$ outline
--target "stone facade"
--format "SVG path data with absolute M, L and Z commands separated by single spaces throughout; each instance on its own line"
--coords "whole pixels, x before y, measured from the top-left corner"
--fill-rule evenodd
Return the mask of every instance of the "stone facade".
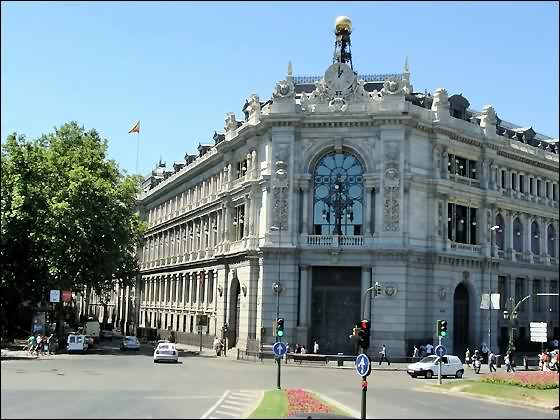
M 196 333 L 196 315 L 209 316 L 208 334 L 223 335 L 222 328 L 227 322 L 229 347 L 248 348 L 272 342 L 277 308 L 285 321 L 286 341 L 310 346 L 316 337 L 327 352 L 340 350 L 330 338 L 317 337 L 314 322 L 326 316 L 315 312 L 313 296 L 320 296 L 318 267 L 356 268 L 355 284 L 361 296 L 376 281 L 382 284 L 383 294 L 373 299 L 343 302 L 352 312 L 372 319 L 372 347 L 387 345 L 393 355 L 411 354 L 413 344 L 437 343 L 436 319 L 448 319 L 451 335 L 445 340 L 450 353 L 461 350 L 465 343 L 475 347 L 488 340 L 488 311 L 480 309 L 482 293 L 501 293 L 502 309 L 491 311 L 491 348 L 496 348 L 507 324 L 501 315 L 508 298 L 540 292 L 558 292 L 558 141 L 500 120 L 490 105 L 481 112 L 470 111 L 467 99 L 438 88 L 433 95 L 413 94 L 408 64 L 401 76 L 357 81 L 346 96 L 330 94 L 324 78 L 313 83 L 293 77 L 290 65 L 286 79 L 278 82 L 270 100 L 262 103 L 255 94 L 246 101 L 244 121 L 237 121 L 234 113 L 227 114 L 223 133 L 215 133 L 213 145 L 201 145 L 198 155 L 187 155 L 170 169 L 161 164 L 146 180 L 138 205 L 149 226 L 139 257 L 142 273 L 136 292 L 139 308 L 136 318 L 139 326 Z M 341 235 L 325 234 L 317 221 L 316 170 L 319 160 L 327 154 L 353 157 L 361 167 L 359 223 L 347 225 L 354 230 Z M 558 336 L 558 296 L 530 299 L 519 315 L 520 328 L 527 328 L 530 321 L 549 321 L 552 335 Z M 347 337 L 353 325 L 334 325 L 322 331 Z M 276 296 L 272 285 L 279 280 L 281 292 Z

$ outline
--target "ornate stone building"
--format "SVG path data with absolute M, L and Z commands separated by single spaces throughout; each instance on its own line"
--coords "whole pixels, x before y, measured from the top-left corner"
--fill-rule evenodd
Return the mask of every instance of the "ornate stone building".
M 351 351 L 348 337 L 355 322 L 363 316 L 372 319 L 372 346 L 387 345 L 393 355 L 410 353 L 414 344 L 437 343 L 436 319 L 448 319 L 451 332 L 445 343 L 452 354 L 487 341 L 490 327 L 492 348 L 509 333 L 502 312 L 509 300 L 534 295 L 519 310 L 518 341 L 527 336 L 529 321 L 549 321 L 549 335 L 558 337 L 558 296 L 535 297 L 538 292 L 558 293 L 558 141 L 499 119 L 491 105 L 480 112 L 470 109 L 468 99 L 439 88 L 432 94 L 414 91 L 407 63 L 402 74 L 361 76 L 354 72 L 350 50 L 350 21 L 344 18 L 337 21 L 334 61 L 323 77 L 294 77 L 290 64 L 286 79 L 278 82 L 270 100 L 262 101 L 252 94 L 243 107 L 244 118 L 239 122 L 234 113 L 227 113 L 223 132 L 214 134 L 212 143 L 199 145 L 197 154 L 188 154 L 170 168 L 161 163 L 144 182 L 138 206 L 150 226 L 139 256 L 143 276 L 135 295 L 139 305 L 138 326 L 174 330 L 186 336 L 196 333 L 196 315 L 209 316 L 209 335 L 222 335 L 226 323 L 229 347 L 249 348 L 274 341 L 273 328 L 278 311 L 285 320 L 286 341 L 310 346 L 316 338 L 323 352 Z M 500 294 L 502 308 L 489 313 L 481 308 L 482 296 L 489 291 Z M 361 298 L 376 281 L 382 285 L 382 296 Z

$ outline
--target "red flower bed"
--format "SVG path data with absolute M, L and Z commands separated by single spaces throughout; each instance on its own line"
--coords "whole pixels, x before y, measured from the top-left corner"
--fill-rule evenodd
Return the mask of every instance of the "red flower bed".
M 311 413 L 309 412 L 318 413 L 332 413 L 333 411 L 330 407 L 324 404 L 308 392 L 302 389 L 289 389 L 286 391 L 288 400 L 288 416 L 294 415 L 298 413 Z
M 483 382 L 496 383 L 520 386 L 523 387 L 537 389 L 550 389 L 559 388 L 559 377 L 558 373 L 549 371 L 545 372 L 539 372 L 527 372 L 505 373 L 498 373 L 486 375 L 482 380 Z

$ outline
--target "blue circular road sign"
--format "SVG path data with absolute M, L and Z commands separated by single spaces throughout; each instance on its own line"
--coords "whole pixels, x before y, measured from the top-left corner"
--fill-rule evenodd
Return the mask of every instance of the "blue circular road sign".
M 440 357 L 444 356 L 445 355 L 447 351 L 445 347 L 442 345 L 437 345 L 435 349 L 435 354 Z
M 365 354 L 361 354 L 357 356 L 355 364 L 356 366 L 356 371 L 359 376 L 364 377 L 369 375 L 370 371 L 370 362 L 369 357 Z
M 282 357 L 287 351 L 287 347 L 285 343 L 281 342 L 276 342 L 273 346 L 273 350 L 274 354 L 278 357 Z

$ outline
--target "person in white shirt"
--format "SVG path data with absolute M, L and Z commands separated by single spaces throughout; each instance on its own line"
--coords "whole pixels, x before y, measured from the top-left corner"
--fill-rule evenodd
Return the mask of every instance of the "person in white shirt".
M 433 345 L 429 343 L 426 346 L 426 351 L 427 355 L 431 355 L 433 351 Z
M 313 352 L 317 354 L 319 351 L 319 345 L 316 340 L 315 342 L 314 340 L 313 351 Z
M 306 350 L 304 346 L 302 344 L 301 349 L 301 354 L 305 354 L 306 352 Z

